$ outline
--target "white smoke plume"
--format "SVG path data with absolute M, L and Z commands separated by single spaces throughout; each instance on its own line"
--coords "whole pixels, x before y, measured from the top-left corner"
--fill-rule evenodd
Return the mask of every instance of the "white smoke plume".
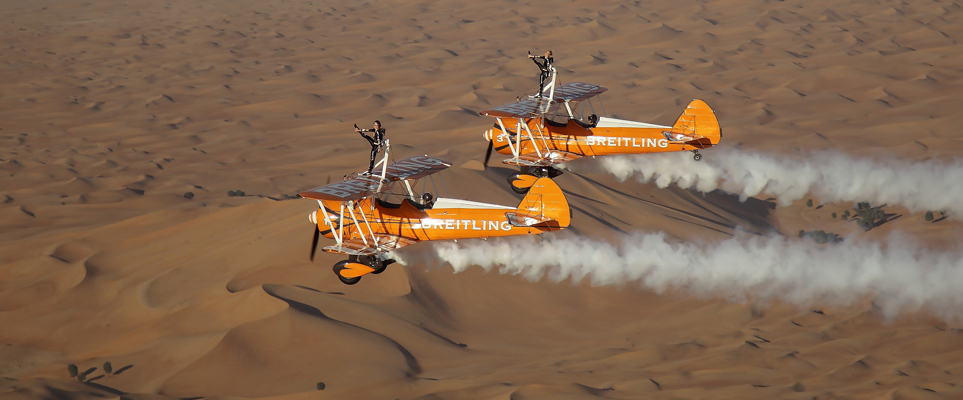
M 697 163 L 689 153 L 671 153 L 608 157 L 600 159 L 601 166 L 622 181 L 634 175 L 642 182 L 654 181 L 658 187 L 663 188 L 673 183 L 684 189 L 693 188 L 704 193 L 719 189 L 739 194 L 742 200 L 760 195 L 776 197 L 781 205 L 785 206 L 810 194 L 823 202 L 869 202 L 875 205 L 900 205 L 914 212 L 933 210 L 948 210 L 958 215 L 963 213 L 963 161 L 958 160 L 950 163 L 930 162 L 875 161 L 853 158 L 840 153 L 829 152 L 813 153 L 802 161 L 735 150 L 714 150 L 705 152 L 703 160 Z
M 870 298 L 891 318 L 904 311 L 923 310 L 950 323 L 963 320 L 963 252 L 942 253 L 918 249 L 902 240 L 893 240 L 889 244 L 850 242 L 832 245 L 818 245 L 811 241 L 760 237 L 739 237 L 712 244 L 670 243 L 663 234 L 638 234 L 628 236 L 620 246 L 573 235 L 543 239 L 530 236 L 500 240 L 434 243 L 431 252 L 406 253 L 409 263 L 416 258 L 438 259 L 449 263 L 457 273 L 473 265 L 507 274 L 519 275 L 534 281 L 546 277 L 557 282 L 571 278 L 575 283 L 587 279 L 594 285 L 637 285 L 660 293 L 673 287 L 701 297 L 719 297 L 738 302 L 750 300 L 766 302 L 776 300 L 801 306 L 818 305 L 850 306 Z

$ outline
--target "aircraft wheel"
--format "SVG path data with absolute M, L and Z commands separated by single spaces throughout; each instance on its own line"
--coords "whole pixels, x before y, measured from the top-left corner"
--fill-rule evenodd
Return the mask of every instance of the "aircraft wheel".
M 702 155 L 698 153 L 695 153 L 693 157 L 695 161 L 701 161 L 702 157 Z
M 357 283 L 361 280 L 361 277 L 350 278 L 346 278 L 340 275 L 341 274 L 336 274 L 341 282 L 347 285 L 353 285 Z
M 375 270 L 370 274 L 379 274 L 383 272 L 384 272 L 388 265 L 389 265 L 395 262 L 396 261 L 389 259 L 384 260 L 379 262 L 375 262 L 372 266 Z

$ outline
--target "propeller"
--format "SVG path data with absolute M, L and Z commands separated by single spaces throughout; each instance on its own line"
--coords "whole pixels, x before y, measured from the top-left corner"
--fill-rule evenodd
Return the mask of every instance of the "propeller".
M 487 169 L 487 165 L 491 156 L 491 155 L 493 148 L 493 141 L 489 139 L 489 144 L 486 153 L 483 166 Z
M 315 225 L 314 234 L 310 256 L 310 260 L 313 261 L 316 253 L 319 241 L 321 235 L 326 235 L 332 232 L 333 228 L 329 226 L 329 229 L 322 231 L 320 229 L 320 224 L 321 220 L 319 220 L 317 214 L 318 214 L 317 210 L 309 215 L 309 220 Z M 329 222 L 325 222 L 327 226 Z
M 320 232 L 316 225 L 314 231 L 314 235 L 311 250 L 310 256 L 310 260 L 313 262 L 316 252 L 319 241 L 320 236 Z
M 494 144 L 494 139 L 496 135 L 494 129 L 500 128 L 497 122 L 492 129 L 490 129 L 484 133 L 483 137 L 489 141 L 488 147 L 486 153 L 483 165 L 486 170 L 490 159 L 492 152 Z

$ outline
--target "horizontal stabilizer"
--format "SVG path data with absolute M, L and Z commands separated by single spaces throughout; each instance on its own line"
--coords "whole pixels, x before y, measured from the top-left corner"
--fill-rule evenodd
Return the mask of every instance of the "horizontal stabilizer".
M 506 215 L 509 223 L 514 226 L 521 227 L 530 227 L 551 221 L 551 219 L 547 218 L 543 215 L 529 213 L 511 212 L 507 212 Z

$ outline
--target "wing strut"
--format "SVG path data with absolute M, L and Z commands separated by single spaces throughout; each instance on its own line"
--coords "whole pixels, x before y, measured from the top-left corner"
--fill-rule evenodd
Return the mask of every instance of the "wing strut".
M 372 238 L 373 244 L 374 242 L 374 247 L 378 248 L 378 240 L 376 236 L 374 234 L 370 224 L 366 217 L 366 214 L 363 212 L 361 212 L 364 222 Z M 364 237 L 363 233 L 360 232 L 360 226 L 359 228 L 359 233 L 361 233 L 361 236 Z
M 541 119 L 540 122 L 541 123 L 536 125 L 536 129 L 544 147 L 545 147 L 547 155 L 548 154 L 549 154 L 551 150 L 551 149 L 546 140 L 545 136 L 545 132 L 542 132 Z M 546 130 L 551 136 L 551 132 Z M 527 126 L 526 129 L 528 129 Z
M 509 134 L 507 129 L 504 124 L 504 123 L 500 117 L 496 117 L 496 120 L 504 133 L 508 136 L 508 145 L 514 156 L 516 159 L 519 155 L 520 147 L 520 140 L 516 140 L 516 144 L 518 145 L 518 148 L 512 145 L 511 135 Z
M 351 215 L 352 219 L 358 230 L 359 235 L 362 239 L 367 247 L 368 243 L 366 236 L 364 235 L 359 223 L 358 222 L 356 216 L 354 212 L 354 202 L 349 200 L 349 206 L 348 210 Z
M 338 239 L 337 241 L 340 246 L 343 238 L 344 218 L 344 202 L 341 202 L 340 205 L 339 222 L 339 226 Z
M 326 225 L 330 227 L 332 234 L 339 246 L 342 242 L 342 235 L 343 231 L 340 230 L 341 223 L 339 222 L 339 230 L 336 234 L 334 230 L 333 224 L 329 215 L 327 212 L 326 208 L 320 200 L 318 200 L 319 207 L 324 215 Z M 342 214 L 343 212 L 343 206 L 342 208 Z
M 528 134 L 528 136 L 531 141 L 536 153 L 540 159 L 543 158 L 542 154 L 532 134 L 532 133 L 527 124 L 523 124 L 523 120 L 519 117 L 517 125 L 516 132 L 520 133 L 523 126 Z
M 406 179 L 404 180 L 403 180 L 405 187 L 409 195 L 411 200 L 416 201 L 417 201 L 414 192 L 410 183 L 410 180 Z

